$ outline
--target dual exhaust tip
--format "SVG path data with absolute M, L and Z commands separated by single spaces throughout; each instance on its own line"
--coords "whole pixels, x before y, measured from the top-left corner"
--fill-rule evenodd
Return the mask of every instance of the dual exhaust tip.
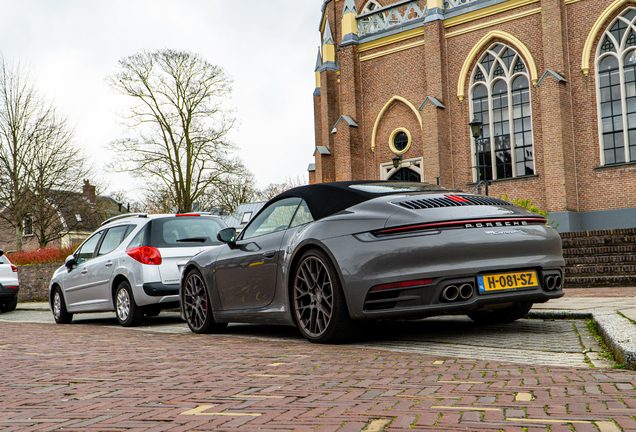
M 468 299 L 473 296 L 474 290 L 473 285 L 469 283 L 465 283 L 458 287 L 457 285 L 450 285 L 444 288 L 441 295 L 441 299 L 447 302 L 452 302 L 458 300 L 464 300 Z
M 560 275 L 555 275 L 557 276 L 549 275 L 551 276 L 546 276 L 544 281 L 545 281 L 544 285 L 547 290 L 550 291 L 557 290 L 562 288 L 562 279 Z

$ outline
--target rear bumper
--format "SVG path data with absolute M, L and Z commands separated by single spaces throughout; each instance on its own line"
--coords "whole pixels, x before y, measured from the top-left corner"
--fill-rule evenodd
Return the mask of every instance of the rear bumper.
M 179 284 L 172 284 L 168 285 L 158 282 L 152 283 L 143 283 L 143 289 L 145 294 L 151 297 L 160 297 L 178 295 L 179 293 Z
M 19 285 L 15 285 L 15 287 L 6 287 L 1 284 L 0 285 L 0 298 L 11 298 L 17 296 L 17 295 L 19 291 Z

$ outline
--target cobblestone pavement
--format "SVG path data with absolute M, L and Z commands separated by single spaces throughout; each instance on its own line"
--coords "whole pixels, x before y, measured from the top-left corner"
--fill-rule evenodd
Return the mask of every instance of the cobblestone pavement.
M 378 335 L 357 346 L 324 346 L 299 342 L 294 330 L 234 325 L 229 334 L 213 335 L 152 331 L 147 328 L 127 329 L 111 326 L 110 319 L 91 319 L 87 325 L 56 325 L 0 321 L 0 431 L 72 430 L 117 431 L 200 431 L 206 430 L 277 431 L 396 431 L 405 430 L 540 431 L 602 431 L 636 430 L 636 375 L 632 371 L 515 364 L 501 361 L 461 359 L 429 352 L 398 352 L 373 349 L 384 336 Z M 453 322 L 439 321 L 435 339 L 453 336 L 463 342 L 483 345 L 483 333 Z M 413 323 L 388 323 L 384 331 L 395 332 L 411 328 Z M 180 326 L 168 317 L 153 327 L 166 329 Z M 443 329 L 454 324 L 466 330 L 464 337 Z M 507 334 L 514 329 L 489 326 L 490 332 Z M 502 341 L 519 345 L 521 341 L 507 336 Z M 518 327 L 528 329 L 526 319 Z

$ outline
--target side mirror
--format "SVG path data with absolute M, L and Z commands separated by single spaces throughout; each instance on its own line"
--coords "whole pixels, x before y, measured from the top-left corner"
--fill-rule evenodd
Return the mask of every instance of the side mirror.
M 75 258 L 74 255 L 71 255 L 66 258 L 65 265 L 70 273 L 71 270 L 77 263 Z
M 227 244 L 231 247 L 233 247 L 234 246 L 237 235 L 236 233 L 236 229 L 232 227 L 228 227 L 230 228 L 225 228 L 221 230 L 217 233 L 217 239 L 222 242 Z

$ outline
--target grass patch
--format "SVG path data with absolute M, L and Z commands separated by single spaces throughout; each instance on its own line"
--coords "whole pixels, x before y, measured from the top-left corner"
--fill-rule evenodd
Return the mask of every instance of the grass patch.
M 617 363 L 612 352 L 605 342 L 602 337 L 599 333 L 593 318 L 585 321 L 587 328 L 597 341 L 601 347 L 602 351 L 598 353 L 600 357 L 612 362 Z M 615 364 L 612 368 L 621 369 L 626 366 L 623 364 Z

